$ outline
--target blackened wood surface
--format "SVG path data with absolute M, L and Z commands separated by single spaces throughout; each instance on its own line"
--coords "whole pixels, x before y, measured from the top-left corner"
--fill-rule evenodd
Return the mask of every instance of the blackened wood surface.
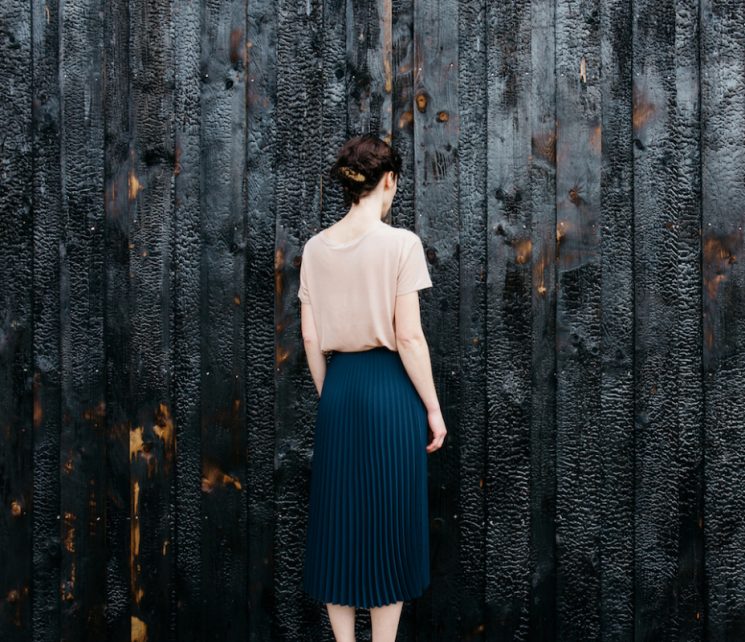
M 33 234 L 33 265 L 13 256 L 13 264 L 19 276 L 30 266 L 33 270 L 33 339 L 33 383 L 33 481 L 31 515 L 34 530 L 28 532 L 33 545 L 33 560 L 23 558 L 22 549 L 16 549 L 17 559 L 25 565 L 32 563 L 32 590 L 28 598 L 31 611 L 22 606 L 12 636 L 3 618 L 2 637 L 21 639 L 28 638 L 31 629 L 35 640 L 50 642 L 60 639 L 61 602 L 59 598 L 61 541 L 60 536 L 60 467 L 61 373 L 60 331 L 61 326 L 59 252 L 63 223 L 61 215 L 63 168 L 60 163 L 60 61 L 58 4 L 33 4 L 30 18 L 34 41 L 28 43 L 31 59 L 31 77 L 27 79 L 32 92 L 31 121 L 26 119 L 34 178 L 26 186 L 32 190 L 27 234 Z M 0 313 L 6 318 L 23 318 L 23 306 L 14 311 L 0 293 Z M 2 56 L 3 63 L 10 62 L 16 74 L 25 69 L 23 60 Z M 4 351 L 1 358 L 3 372 L 13 360 Z M 2 590 L 18 591 L 19 584 L 11 586 L 4 575 Z M 8 225 L 12 219 L 3 201 L 2 220 Z M 17 16 L 25 25 L 27 4 Z M 12 480 L 7 468 L 2 468 L 0 476 Z M 3 232 L 0 247 L 5 247 L 8 238 Z M 7 407 L 4 400 L 0 414 L 4 414 Z M 5 567 L 4 559 L 0 553 L 0 567 Z M 12 161 L 23 167 L 22 158 Z M 19 103 L 20 114 L 27 107 Z M 3 79 L 8 78 L 3 67 Z M 7 273 L 5 263 L 1 272 Z
M 313 441 L 313 422 L 319 396 L 305 365 L 297 297 L 299 269 L 304 239 L 319 229 L 324 163 L 323 117 L 324 95 L 323 73 L 324 7 L 320 0 L 309 0 L 303 3 L 281 0 L 275 4 L 277 12 L 277 72 L 275 152 L 271 159 L 276 177 L 275 192 L 275 394 L 274 419 L 275 432 L 274 471 L 275 524 L 272 603 L 273 637 L 284 640 L 319 639 L 318 621 L 323 615 L 302 594 L 301 587 L 309 492 L 309 472 Z
M 429 456 L 432 585 L 422 598 L 404 605 L 399 640 L 744 639 L 745 635 L 745 461 L 745 273 L 742 266 L 745 189 L 745 15 L 741 1 L 417 0 L 247 0 L 24 3 L 8 0 L 0 11 L 3 133 L 0 248 L 0 640 L 332 640 L 327 612 L 300 591 L 317 395 L 302 352 L 297 292 L 302 243 L 345 213 L 339 189 L 328 181 L 328 169 L 346 136 L 370 130 L 398 146 L 404 164 L 391 222 L 421 235 L 435 286 L 421 293 L 422 316 L 449 435 L 441 452 Z M 370 640 L 370 615 L 358 612 L 356 639 Z
M 556 295 L 554 260 L 556 248 L 555 203 L 556 179 L 556 137 L 555 46 L 554 31 L 556 7 L 554 3 L 546 1 L 534 5 L 531 10 L 530 31 L 530 68 L 522 71 L 530 79 L 530 85 L 522 84 L 523 118 L 528 130 L 521 135 L 530 136 L 529 165 L 529 186 L 525 191 L 526 200 L 530 200 L 532 234 L 530 239 L 524 236 L 512 260 L 517 263 L 529 260 L 531 273 L 532 325 L 530 344 L 531 374 L 529 480 L 529 569 L 532 576 L 531 585 L 532 608 L 528 610 L 528 628 L 533 639 L 552 640 L 556 638 L 556 523 L 555 519 L 556 493 L 555 479 L 556 463 L 556 379 L 556 322 L 555 317 Z
M 107 542 L 107 499 L 109 478 L 130 484 L 128 457 L 118 460 L 122 476 L 107 470 L 107 393 L 105 388 L 106 356 L 117 349 L 108 342 L 105 314 L 105 227 L 103 217 L 104 117 L 103 84 L 104 46 L 103 14 L 97 2 L 88 0 L 74 4 L 59 14 L 59 78 L 60 88 L 59 137 L 59 161 L 61 176 L 59 213 L 61 228 L 56 269 L 59 276 L 60 329 L 59 334 L 61 407 L 59 449 L 60 498 L 59 503 L 60 572 L 57 597 L 60 605 L 60 638 L 92 641 L 106 637 L 107 596 L 105 588 L 110 549 Z M 133 388 L 128 387 L 126 393 L 134 409 Z M 122 429 L 117 435 L 128 440 L 130 432 Z M 130 581 L 137 582 L 136 578 L 123 570 Z M 44 228 L 36 228 L 35 234 L 44 235 Z M 127 333 L 127 342 L 133 341 L 133 333 Z
M 276 514 L 274 496 L 275 398 L 275 332 L 274 317 L 275 295 L 275 193 L 277 177 L 271 160 L 275 153 L 277 136 L 276 102 L 277 80 L 277 14 L 274 0 L 263 0 L 249 3 L 246 43 L 248 74 L 245 86 L 247 107 L 247 220 L 245 237 L 244 318 L 246 342 L 246 435 L 248 527 L 244 535 L 248 548 L 247 596 L 248 628 L 235 634 L 243 640 L 272 640 L 276 616 L 274 610 L 273 569 Z
M 696 346 L 703 359 L 704 418 L 698 425 L 704 440 L 702 468 L 704 476 L 703 518 L 697 525 L 704 530 L 704 551 L 695 561 L 695 567 L 704 572 L 705 600 L 702 615 L 708 640 L 745 640 L 745 547 L 745 493 L 745 409 L 745 242 L 745 147 L 742 142 L 745 129 L 745 40 L 740 26 L 745 22 L 745 4 L 734 1 L 721 3 L 702 0 L 700 8 L 700 98 L 701 235 L 703 270 L 703 335 L 696 333 Z
M 601 38 L 599 7 L 578 1 L 568 0 L 556 6 L 556 243 L 556 584 L 556 634 L 559 639 L 597 639 L 600 635 L 601 538 L 602 526 L 601 396 L 602 292 L 601 229 L 604 213 L 601 208 L 602 126 L 602 96 L 600 80 Z
M 458 75 L 458 3 L 454 0 L 442 0 L 436 3 L 414 2 L 413 24 L 413 89 L 414 229 L 421 237 L 433 282 L 441 283 L 440 287 L 424 290 L 420 296 L 424 331 L 431 339 L 430 350 L 432 369 L 437 382 L 442 413 L 450 429 L 448 437 L 436 457 L 429 457 L 431 581 L 427 599 L 417 603 L 417 633 L 432 628 L 445 640 L 459 636 L 460 621 L 451 614 L 463 611 L 463 579 L 460 573 L 458 496 L 460 484 L 460 458 L 461 436 L 457 428 L 462 388 L 460 365 L 461 344 L 458 332 L 460 301 L 458 140 L 459 136 Z
M 49 460 L 34 479 L 34 436 L 37 400 L 34 384 L 34 315 L 37 301 L 33 295 L 34 277 L 34 217 L 31 185 L 35 178 L 32 147 L 32 45 L 27 32 L 30 21 L 27 4 L 14 0 L 0 7 L 2 38 L 0 45 L 0 69 L 4 88 L 0 111 L 2 126 L 0 194 L 0 279 L 0 450 L 0 585 L 0 638 L 19 639 L 23 634 L 19 628 L 24 625 L 28 636 L 34 609 L 32 558 L 43 560 L 43 553 L 33 541 L 35 523 L 33 504 L 36 482 L 53 481 Z M 47 560 L 39 574 L 46 590 L 55 579 L 51 574 L 54 570 Z M 42 506 L 38 524 L 48 533 L 51 529 L 48 511 Z M 54 502 L 58 486 L 53 483 L 50 500 Z
M 632 27 L 634 206 L 633 228 L 635 329 L 635 407 L 634 572 L 635 636 L 639 639 L 701 639 L 704 634 L 703 535 L 700 504 L 702 489 L 701 463 L 704 455 L 701 430 L 703 396 L 701 374 L 701 239 L 699 201 L 699 100 L 696 2 L 637 2 Z
M 174 525 L 176 518 L 172 503 L 174 486 L 175 434 L 170 385 L 173 379 L 171 367 L 172 343 L 172 250 L 174 151 L 174 106 L 171 31 L 160 27 L 171 23 L 170 3 L 138 0 L 129 4 L 129 58 L 140 62 L 130 66 L 129 99 L 129 118 L 132 128 L 129 139 L 130 226 L 129 231 L 129 277 L 125 280 L 128 292 L 121 298 L 128 303 L 126 316 L 133 321 L 125 338 L 132 376 L 127 396 L 133 410 L 128 419 L 129 449 L 129 583 L 130 591 L 129 614 L 132 631 L 146 638 L 172 639 L 175 595 L 172 591 L 174 575 Z M 241 577 L 240 554 L 234 554 L 232 563 L 235 577 Z
M 200 246 L 201 258 L 199 311 L 201 359 L 200 417 L 201 473 L 201 595 L 199 637 L 203 640 L 237 639 L 248 628 L 249 614 L 246 607 L 247 538 L 245 401 L 246 387 L 244 293 L 245 289 L 246 145 L 246 5 L 240 0 L 223 0 L 203 4 L 200 63 L 201 86 L 200 119 L 201 152 L 200 175 Z M 225 622 L 226 626 L 215 626 L 215 622 Z
M 632 6 L 625 0 L 607 2 L 600 15 L 601 25 L 600 61 L 603 69 L 615 69 L 614 74 L 601 73 L 599 82 L 602 96 L 601 134 L 602 162 L 600 178 L 602 221 L 601 226 L 601 340 L 599 353 L 601 372 L 600 390 L 601 400 L 600 419 L 601 525 L 599 542 L 601 563 L 600 600 L 600 628 L 603 637 L 611 639 L 629 639 L 633 637 L 634 605 L 634 501 L 634 358 L 634 278 L 633 193 L 632 102 L 632 66 L 629 54 L 632 37 Z
M 486 296 L 488 250 L 486 246 L 487 224 L 484 216 L 487 193 L 487 73 L 484 34 L 485 6 L 478 3 L 459 4 L 458 104 L 460 133 L 458 143 L 459 175 L 459 291 L 460 303 L 459 320 L 461 403 L 454 421 L 449 421 L 448 430 L 458 431 L 460 443 L 457 524 L 459 542 L 457 556 L 461 568 L 458 637 L 474 640 L 483 638 L 485 612 L 487 508 L 486 502 L 487 474 L 484 452 L 488 431 L 486 396 L 487 341 L 485 320 L 488 308 Z
M 525 636 L 528 630 L 527 608 L 531 582 L 530 565 L 530 440 L 532 301 L 530 163 L 531 132 L 529 108 L 531 104 L 531 8 L 529 2 L 500 1 L 486 4 L 486 31 L 485 35 L 487 76 L 486 151 L 486 343 L 486 400 L 488 412 L 485 446 L 485 499 L 486 505 L 485 562 L 486 636 L 498 639 L 513 639 Z
M 131 485 L 134 481 L 130 464 L 130 434 L 136 421 L 136 410 L 133 403 L 133 379 L 132 364 L 129 358 L 133 332 L 138 320 L 132 316 L 131 301 L 138 293 L 131 292 L 130 257 L 132 214 L 138 184 L 131 170 L 131 148 L 134 143 L 130 93 L 131 76 L 137 71 L 130 65 L 129 41 L 131 25 L 128 5 L 121 3 L 108 3 L 104 10 L 104 58 L 103 69 L 104 151 L 103 158 L 104 198 L 101 223 L 104 227 L 104 310 L 106 359 L 105 364 L 106 480 L 105 532 L 108 557 L 106 564 L 106 584 L 97 590 L 104 596 L 106 607 L 106 639 L 125 640 L 133 631 L 143 631 L 139 624 L 132 629 L 132 618 L 136 609 L 136 599 L 129 581 L 136 581 L 136 576 L 131 574 Z M 76 631 L 60 639 L 74 639 L 80 632 Z M 62 306 L 60 313 L 63 319 L 70 312 Z M 64 94 L 61 98 L 61 112 L 65 110 Z M 61 223 L 63 231 L 67 221 L 63 219 Z
M 200 571 L 202 565 L 200 543 L 203 537 L 201 502 L 201 375 L 201 335 L 203 327 L 200 318 L 202 245 L 201 222 L 202 127 L 201 91 L 202 79 L 200 57 L 203 19 L 200 3 L 176 3 L 172 10 L 173 31 L 178 35 L 173 53 L 174 69 L 173 83 L 174 191 L 171 258 L 173 330 L 171 363 L 172 414 L 176 441 L 174 478 L 176 490 L 173 502 L 174 518 L 174 578 L 172 592 L 176 599 L 172 612 L 174 639 L 189 641 L 198 639 L 204 626 L 209 627 L 211 620 L 203 623 L 201 604 L 205 589 Z

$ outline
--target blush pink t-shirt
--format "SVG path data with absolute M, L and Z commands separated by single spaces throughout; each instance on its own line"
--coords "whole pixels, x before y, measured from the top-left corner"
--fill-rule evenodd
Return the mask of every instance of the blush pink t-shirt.
M 361 351 L 381 346 L 397 351 L 394 314 L 396 296 L 432 286 L 422 243 L 418 235 L 410 230 L 391 226 L 381 220 L 355 240 L 344 243 L 335 243 L 326 238 L 322 230 L 307 240 L 303 248 L 298 296 L 301 302 L 310 304 L 314 321 L 322 351 Z

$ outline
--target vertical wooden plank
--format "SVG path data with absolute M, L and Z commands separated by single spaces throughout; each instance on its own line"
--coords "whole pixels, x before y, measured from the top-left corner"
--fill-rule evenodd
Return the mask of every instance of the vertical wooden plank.
M 696 346 L 700 323 L 698 214 L 695 193 L 697 189 L 698 107 L 696 25 L 693 2 L 639 2 L 635 5 L 633 29 L 634 227 L 636 433 L 635 534 L 635 636 L 644 639 L 699 638 L 702 634 L 701 602 L 702 591 L 695 567 L 701 542 L 699 523 L 701 444 L 699 429 L 701 417 L 700 360 Z
M 99 640 L 105 638 L 105 576 L 107 553 L 105 534 L 106 454 L 104 376 L 104 281 L 103 223 L 101 207 L 104 127 L 103 123 L 101 71 L 103 50 L 103 16 L 98 0 L 77 0 L 65 4 L 60 16 L 60 62 L 62 198 L 60 213 L 63 225 L 60 247 L 60 276 L 62 420 L 60 442 L 61 496 L 60 500 L 61 576 L 60 581 L 61 619 L 60 637 L 64 639 Z
M 300 599 L 307 519 L 309 480 L 308 455 L 318 396 L 308 371 L 303 355 L 297 292 L 302 245 L 316 227 L 320 215 L 321 183 L 323 152 L 322 144 L 324 91 L 323 80 L 323 9 L 320 0 L 299 3 L 282 0 L 276 4 L 278 12 L 277 39 L 276 146 L 273 160 L 276 179 L 275 266 L 275 301 L 274 316 L 276 339 L 274 499 L 276 508 L 274 553 L 275 567 L 274 639 L 300 640 L 305 633 Z
M 745 640 L 745 529 L 742 524 L 745 511 L 745 434 L 743 427 L 745 420 L 745 273 L 743 231 L 745 224 L 745 147 L 742 140 L 745 127 L 745 43 L 741 26 L 745 23 L 745 4 L 736 1 L 718 2 L 703 0 L 700 5 L 701 45 L 701 126 L 703 306 L 703 363 L 705 402 L 705 507 L 704 526 L 705 530 L 706 640 Z
M 33 403 L 33 554 L 32 627 L 24 633 L 41 642 L 59 641 L 60 613 L 60 535 L 60 434 L 61 416 L 60 293 L 59 251 L 61 239 L 62 175 L 60 136 L 60 77 L 59 4 L 53 1 L 45 4 L 31 3 L 32 54 L 33 59 L 32 150 L 33 181 L 31 194 L 33 211 L 33 377 L 34 398 Z M 0 629 L 0 638 L 12 640 Z M 16 549 L 9 545 L 0 555 Z M 13 69 L 22 69 L 21 65 L 12 62 Z M 0 559 L 0 568 L 7 568 L 4 560 Z M 3 54 L 2 61 L 10 63 L 8 56 Z M 0 594 L 8 596 L 8 590 L 0 589 Z M 5 247 L 9 244 L 4 240 L 0 245 Z
M 530 146 L 528 163 L 532 234 L 531 239 L 532 353 L 531 358 L 530 457 L 529 485 L 530 489 L 530 563 L 531 587 L 528 630 L 531 639 L 551 641 L 556 639 L 556 513 L 556 423 L 556 332 L 555 319 L 556 293 L 555 264 L 556 240 L 556 155 L 555 4 L 552 0 L 535 0 L 531 2 L 529 126 Z
M 275 285 L 275 190 L 277 186 L 273 163 L 277 133 L 276 114 L 277 70 L 277 16 L 275 2 L 271 0 L 257 0 L 248 4 L 247 50 L 248 56 L 248 82 L 246 87 L 248 140 L 246 168 L 248 209 L 249 214 L 245 242 L 246 272 L 244 318 L 246 337 L 246 419 L 248 468 L 247 473 L 248 525 L 248 622 L 247 639 L 252 640 L 273 640 L 275 596 L 273 581 L 273 549 L 275 530 L 274 500 L 275 426 L 275 329 L 274 325 Z
M 361 0 L 357 2 L 347 2 L 346 30 L 346 52 L 348 75 L 347 105 L 348 113 L 348 130 L 354 134 L 373 133 L 390 143 L 392 134 L 392 76 L 391 61 L 392 39 L 392 0 Z
M 308 235 L 312 234 L 340 219 L 349 210 L 344 206 L 341 186 L 330 179 L 329 169 L 335 161 L 339 149 L 348 137 L 362 132 L 357 130 L 360 124 L 353 114 L 355 107 L 349 94 L 354 94 L 354 85 L 358 82 L 357 73 L 353 67 L 347 47 L 350 29 L 347 25 L 354 15 L 353 8 L 356 4 L 342 0 L 325 0 L 322 4 L 321 66 L 322 90 L 320 155 L 321 163 L 318 179 L 320 188 L 320 208 L 318 220 L 305 215 Z M 309 370 L 304 363 L 305 374 L 313 389 Z M 308 457 L 312 451 L 312 439 L 308 444 Z M 314 405 L 306 409 L 314 415 Z M 305 243 L 307 237 L 303 235 L 301 243 Z M 325 635 L 332 635 L 330 627 Z
M 173 61 L 170 29 L 163 27 L 171 24 L 170 3 L 164 0 L 134 0 L 129 6 L 130 126 L 130 195 L 133 215 L 129 238 L 130 246 L 129 273 L 130 313 L 134 322 L 129 329 L 128 346 L 134 414 L 130 415 L 129 437 L 130 521 L 129 561 L 131 634 L 134 639 L 176 639 L 170 627 L 173 614 L 169 586 L 173 573 L 173 530 L 172 489 L 174 478 L 175 431 L 170 390 L 172 336 L 171 247 L 173 198 L 172 189 L 174 167 L 173 112 Z
M 200 230 L 202 235 L 200 284 L 201 360 L 201 435 L 202 509 L 203 520 L 201 546 L 202 598 L 201 639 L 206 640 L 239 640 L 247 629 L 246 595 L 247 547 L 245 536 L 247 520 L 245 453 L 245 404 L 244 263 L 246 200 L 245 192 L 246 116 L 245 91 L 246 61 L 246 3 L 242 0 L 216 0 L 203 5 L 201 65 L 201 154 Z
M 597 4 L 568 0 L 556 4 L 557 158 L 556 172 L 557 247 L 557 306 L 556 310 L 557 388 L 556 538 L 557 542 L 557 638 L 562 639 L 594 639 L 600 635 L 600 557 L 602 480 L 601 457 L 601 319 L 601 193 L 600 188 L 602 123 L 600 73 L 600 18 Z
M 7 641 L 30 639 L 32 617 L 32 527 L 34 520 L 32 499 L 34 444 L 33 404 L 34 400 L 33 353 L 33 274 L 34 223 L 30 185 L 34 176 L 31 129 L 32 71 L 32 38 L 29 32 L 29 4 L 12 0 L 3 3 L 0 12 L 2 28 L 0 71 L 3 81 L 3 100 L 0 107 L 3 129 L 0 150 L 2 161 L 2 190 L 0 194 L 0 271 L 3 281 L 0 290 L 0 621 L 0 638 Z
M 703 341 L 702 319 L 701 212 L 700 35 L 699 0 L 677 0 L 675 8 L 675 82 L 676 92 L 673 165 L 678 167 L 671 204 L 676 217 L 672 227 L 677 243 L 676 267 L 677 295 L 675 339 L 675 352 L 677 360 L 677 415 L 679 442 L 676 453 L 679 468 L 678 493 L 676 500 L 678 537 L 677 608 L 681 626 L 675 630 L 675 636 L 693 639 L 704 637 L 704 615 L 706 594 L 704 560 L 704 392 L 702 347 Z M 745 619 L 740 630 L 745 635 Z M 744 50 L 741 38 L 740 51 Z
M 460 123 L 458 134 L 458 172 L 460 179 L 458 206 L 460 213 L 459 269 L 460 289 L 459 333 L 463 390 L 458 425 L 448 429 L 457 431 L 461 439 L 458 525 L 459 555 L 462 577 L 462 598 L 456 639 L 481 640 L 485 631 L 486 511 L 485 497 L 487 480 L 485 445 L 487 440 L 486 367 L 487 344 L 486 327 L 486 285 L 487 255 L 486 251 L 487 147 L 487 49 L 485 37 L 485 19 L 486 3 L 481 0 L 470 0 L 458 4 L 458 107 Z
M 130 286 L 130 246 L 134 214 L 133 203 L 138 191 L 131 164 L 130 140 L 132 135 L 130 92 L 129 3 L 106 3 L 103 8 L 104 48 L 103 70 L 104 76 L 103 90 L 105 135 L 103 143 L 104 167 L 105 323 L 106 405 L 106 542 L 108 553 L 106 568 L 106 640 L 127 640 L 132 634 L 130 579 L 130 435 L 135 411 L 132 391 L 133 365 L 129 355 L 132 327 L 138 322 L 132 316 Z
M 456 639 L 458 623 L 448 614 L 462 611 L 463 583 L 459 563 L 459 526 L 458 503 L 461 443 L 457 427 L 462 392 L 461 369 L 461 346 L 458 331 L 460 301 L 458 137 L 460 128 L 458 102 L 458 3 L 453 0 L 444 0 L 434 3 L 417 0 L 414 4 L 414 171 L 415 209 L 414 230 L 420 236 L 430 265 L 434 288 L 421 292 L 422 318 L 429 344 L 435 380 L 448 434 L 443 447 L 427 459 L 430 479 L 430 522 L 431 582 L 427 594 L 416 606 L 415 617 L 418 631 L 435 631 L 444 639 Z
M 487 513 L 486 544 L 486 567 L 487 639 L 523 638 L 527 635 L 530 583 L 530 430 L 532 347 L 532 273 L 531 186 L 528 160 L 531 152 L 531 114 L 528 107 L 531 96 L 531 6 L 529 2 L 499 2 L 487 5 L 486 22 L 487 66 L 487 272 L 487 373 L 486 386 L 488 425 L 485 447 L 487 460 L 486 491 Z
M 171 589 L 176 595 L 175 625 L 176 639 L 185 642 L 200 642 L 202 626 L 200 617 L 203 592 L 200 554 L 203 520 L 201 508 L 201 330 L 200 326 L 201 220 L 201 162 L 202 154 L 201 125 L 201 38 L 203 27 L 202 3 L 180 2 L 173 3 L 172 15 L 173 33 L 179 35 L 173 40 L 174 74 L 174 115 L 174 215 L 171 252 L 173 269 L 172 292 L 173 311 L 172 370 L 173 420 L 176 434 L 175 471 L 176 482 L 175 509 L 176 514 L 174 559 L 175 571 Z
M 633 223 L 633 153 L 631 37 L 632 16 L 630 0 L 606 0 L 600 6 L 601 33 L 601 67 L 605 72 L 601 74 L 602 110 L 601 132 L 602 162 L 600 179 L 603 217 L 601 232 L 601 321 L 603 329 L 600 347 L 601 372 L 600 393 L 602 496 L 600 551 L 601 568 L 599 604 L 601 615 L 600 627 L 602 637 L 612 639 L 633 639 L 634 602 L 634 249 L 632 229 Z
M 413 39 L 412 35 L 413 23 L 414 0 L 392 0 L 391 6 L 392 40 L 391 54 L 392 76 L 392 132 L 393 142 L 402 160 L 402 173 L 397 182 L 397 191 L 388 222 L 397 226 L 413 229 L 415 216 L 414 189 L 414 108 Z

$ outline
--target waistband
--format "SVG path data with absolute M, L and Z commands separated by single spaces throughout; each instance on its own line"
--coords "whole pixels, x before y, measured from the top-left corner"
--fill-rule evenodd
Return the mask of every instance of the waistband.
M 357 351 L 339 351 L 333 350 L 329 353 L 331 357 L 345 357 L 362 356 L 384 354 L 399 356 L 397 351 L 392 350 L 386 346 L 376 346 L 376 347 L 369 349 Z

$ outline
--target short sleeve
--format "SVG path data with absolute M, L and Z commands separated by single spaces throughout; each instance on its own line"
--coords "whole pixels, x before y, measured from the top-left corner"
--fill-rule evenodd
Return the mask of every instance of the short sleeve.
M 298 297 L 302 303 L 310 304 L 310 299 L 308 287 L 307 264 L 307 252 L 304 252 L 301 262 L 300 273 L 300 281 L 298 293 Z
M 398 273 L 396 295 L 401 295 L 425 288 L 432 287 L 432 283 L 428 269 L 423 246 L 421 239 L 417 236 L 413 234 L 413 240 L 404 251 Z

